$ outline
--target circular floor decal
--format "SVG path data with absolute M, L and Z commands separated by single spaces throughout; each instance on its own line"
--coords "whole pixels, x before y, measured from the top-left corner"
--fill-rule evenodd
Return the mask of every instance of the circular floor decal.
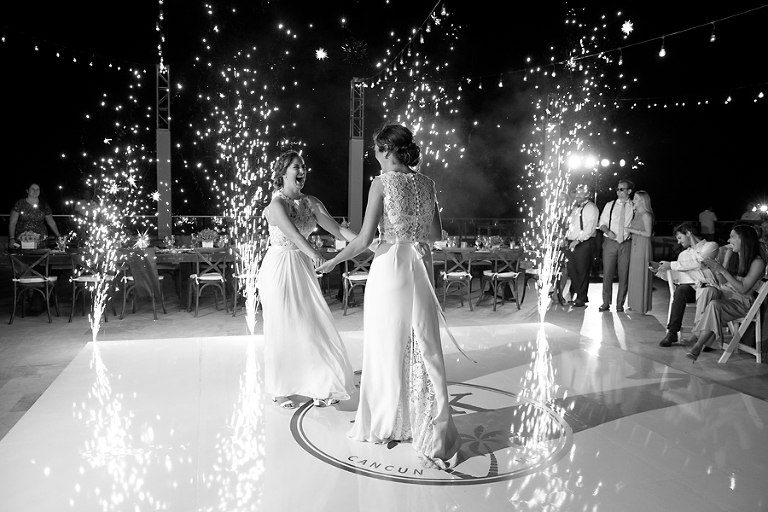
M 294 438 L 309 453 L 332 466 L 367 477 L 413 484 L 434 485 L 473 485 L 513 479 L 535 472 L 554 463 L 567 453 L 572 443 L 572 430 L 557 412 L 545 404 L 537 403 L 509 392 L 489 387 L 463 383 L 448 383 L 453 419 L 463 439 L 460 457 L 463 461 L 454 468 L 445 471 L 423 468 L 409 442 L 379 445 L 354 441 L 346 437 L 346 432 L 351 428 L 355 413 L 336 408 L 315 408 L 310 401 L 296 411 L 292 418 L 291 427 Z

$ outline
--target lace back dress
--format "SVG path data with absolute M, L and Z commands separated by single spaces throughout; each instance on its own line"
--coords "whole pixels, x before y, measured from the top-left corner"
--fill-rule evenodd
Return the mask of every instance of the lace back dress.
M 436 193 L 433 181 L 421 174 L 388 172 L 381 176 L 384 199 L 379 231 L 381 241 L 372 265 L 365 293 L 364 324 L 364 351 L 360 401 L 354 425 L 349 434 L 354 440 L 378 443 L 410 440 L 424 466 L 446 468 L 453 464 L 462 441 L 451 417 L 434 291 L 419 250 L 419 244 L 427 243 L 435 206 Z
M 321 292 L 311 260 L 275 225 L 269 224 L 270 244 L 259 271 L 258 285 L 263 311 L 265 350 L 266 387 L 273 396 L 301 395 L 312 398 L 335 398 L 341 400 L 349 399 L 354 387 L 351 365 L 344 345 L 333 321 L 332 315 Z M 289 206 L 288 217 L 305 239 L 315 228 L 316 222 L 309 200 L 304 195 L 295 201 L 279 193 Z

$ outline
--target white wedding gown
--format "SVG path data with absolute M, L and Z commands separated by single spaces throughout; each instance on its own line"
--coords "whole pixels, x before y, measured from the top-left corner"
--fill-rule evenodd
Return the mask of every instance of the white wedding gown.
M 301 395 L 312 398 L 347 400 L 355 389 L 351 366 L 344 344 L 334 324 L 332 316 L 319 286 L 312 262 L 277 226 L 269 225 L 270 244 L 259 271 L 258 286 L 262 303 L 265 341 L 265 381 L 267 389 L 273 396 Z M 289 205 L 289 217 L 305 239 L 315 228 L 316 224 L 309 200 L 303 195 L 295 201 L 281 195 Z
M 364 352 L 359 405 L 354 425 L 349 435 L 352 439 L 376 443 L 411 440 L 424 466 L 445 468 L 454 465 L 461 439 L 451 417 L 440 336 L 437 303 L 422 257 L 424 244 L 429 244 L 428 237 L 436 203 L 434 182 L 422 174 L 389 172 L 381 175 L 384 193 L 383 213 L 379 228 L 381 242 L 376 251 L 365 291 L 364 320 Z

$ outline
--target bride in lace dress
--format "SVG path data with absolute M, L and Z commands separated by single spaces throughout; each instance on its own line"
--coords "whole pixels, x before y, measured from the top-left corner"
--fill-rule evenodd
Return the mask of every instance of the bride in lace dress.
M 288 151 L 279 157 L 274 167 L 274 184 L 276 191 L 264 214 L 269 223 L 269 238 L 270 244 L 259 271 L 258 285 L 263 311 L 265 349 L 266 387 L 272 393 L 274 401 L 284 408 L 291 409 L 295 406 L 290 396 L 298 395 L 315 398 L 315 405 L 323 406 L 349 399 L 354 387 L 352 370 L 346 350 L 318 284 L 315 268 L 325 260 L 306 239 L 318 223 L 330 233 L 339 238 L 353 239 L 355 234 L 347 228 L 342 228 L 332 219 L 318 198 L 300 193 L 306 181 L 306 167 L 301 156 L 296 151 Z
M 362 231 L 343 251 L 320 267 L 320 271 L 328 271 L 337 264 L 365 250 L 373 240 L 377 225 L 380 237 L 365 291 L 364 320 L 364 350 L 360 400 L 354 425 L 348 436 L 358 441 L 381 443 L 410 440 L 425 467 L 447 468 L 455 465 L 462 440 L 451 418 L 439 328 L 437 305 L 431 280 L 430 241 L 440 239 L 441 228 L 434 181 L 411 169 L 419 163 L 420 149 L 413 141 L 413 134 L 403 126 L 392 124 L 384 127 L 374 137 L 377 160 L 382 167 L 381 175 L 372 182 Z

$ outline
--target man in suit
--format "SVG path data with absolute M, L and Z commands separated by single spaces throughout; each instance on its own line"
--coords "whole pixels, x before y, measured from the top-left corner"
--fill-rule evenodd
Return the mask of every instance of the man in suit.
M 618 273 L 619 285 L 616 300 L 616 312 L 623 312 L 628 286 L 629 265 L 631 248 L 630 234 L 626 231 L 632 221 L 634 213 L 631 197 L 634 189 L 634 183 L 626 179 L 622 179 L 618 184 L 616 191 L 618 200 L 610 201 L 605 205 L 599 220 L 599 228 L 604 234 L 602 254 L 603 262 L 603 303 L 599 308 L 599 312 L 609 311 L 613 293 L 613 278 L 618 265 Z
M 574 191 L 574 203 L 570 218 L 569 228 L 566 237 L 568 241 L 567 266 L 567 272 L 571 282 L 571 294 L 573 307 L 584 307 L 588 299 L 589 277 L 596 244 L 595 234 L 599 217 L 599 210 L 589 199 L 590 194 L 588 186 L 582 183 L 577 185 Z

